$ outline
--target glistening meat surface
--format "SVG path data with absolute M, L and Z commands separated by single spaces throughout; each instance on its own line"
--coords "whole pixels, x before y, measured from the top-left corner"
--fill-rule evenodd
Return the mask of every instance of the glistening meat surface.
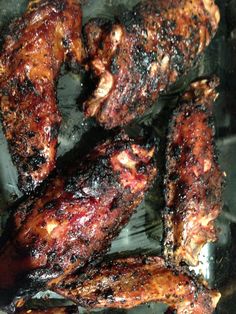
M 144 194 L 150 186 L 156 174 L 156 169 L 154 165 L 154 147 L 147 144 L 137 143 L 122 135 L 122 136 L 98 145 L 84 160 L 69 168 L 63 175 L 59 174 L 47 181 L 39 196 L 29 198 L 18 207 L 8 222 L 5 234 L 1 240 L 0 257 L 0 291 L 1 295 L 15 292 L 22 295 L 36 292 L 40 289 L 51 288 L 69 274 L 81 268 L 88 262 L 97 262 L 110 246 L 112 240 L 126 224 L 136 208 L 144 198 Z
M 55 166 L 56 152 L 58 140 L 58 133 L 61 121 L 61 117 L 57 107 L 55 82 L 58 76 L 61 65 L 66 59 L 74 63 L 81 62 L 83 55 L 81 36 L 81 8 L 76 0 L 42 0 L 38 1 L 31 1 L 25 14 L 10 25 L 10 32 L 6 37 L 2 52 L 0 54 L 0 109 L 4 132 L 8 142 L 13 161 L 19 172 L 19 187 L 25 192 L 30 192 L 44 180 Z
M 193 1 L 183 0 L 168 0 L 150 1 L 146 0 L 139 3 L 133 10 L 122 15 L 114 23 L 104 22 L 98 19 L 92 20 L 85 26 L 85 33 L 89 58 L 89 64 L 98 82 L 93 94 L 84 102 L 84 113 L 90 117 L 96 117 L 97 121 L 108 129 L 127 124 L 139 115 L 143 114 L 157 99 L 160 92 L 166 90 L 170 84 L 174 82 L 194 65 L 198 57 L 208 45 L 216 32 L 220 18 L 219 10 L 212 0 L 197 0 Z
M 166 268 L 164 260 L 158 257 L 137 257 L 135 258 L 122 259 L 105 262 L 97 269 L 92 269 L 83 276 L 83 280 L 78 276 L 70 276 L 56 287 L 55 291 L 79 304 L 79 305 L 90 308 L 120 308 L 125 309 L 132 308 L 141 304 L 149 302 L 159 302 L 167 304 L 172 310 L 176 310 L 177 314 L 208 314 L 213 313 L 221 294 L 215 291 L 211 291 L 199 284 L 191 277 L 177 270 Z
M 216 79 L 211 80 L 199 80 L 192 84 L 189 89 L 182 97 L 178 108 L 175 113 L 171 123 L 166 154 L 167 160 L 166 168 L 167 174 L 165 180 L 166 202 L 166 210 L 164 214 L 165 233 L 164 248 L 165 257 L 171 262 L 178 265 L 183 262 L 194 266 L 198 264 L 198 257 L 201 250 L 204 245 L 209 242 L 215 241 L 217 237 L 215 226 L 215 221 L 220 213 L 222 206 L 222 186 L 224 181 L 223 176 L 218 164 L 214 141 L 213 108 L 213 103 L 217 96 L 215 89 L 218 83 Z

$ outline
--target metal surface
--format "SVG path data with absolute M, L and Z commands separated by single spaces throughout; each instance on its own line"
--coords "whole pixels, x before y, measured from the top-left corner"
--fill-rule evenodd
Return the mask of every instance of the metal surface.
M 227 183 L 224 196 L 224 210 L 218 222 L 219 230 L 219 239 L 218 243 L 206 246 L 202 253 L 202 263 L 197 271 L 202 273 L 212 286 L 217 286 L 221 291 L 223 296 L 216 313 L 236 313 L 236 304 L 233 300 L 236 296 L 236 268 L 234 264 L 235 259 L 236 221 L 236 164 L 235 160 L 236 152 L 236 106 L 235 101 L 236 97 L 236 0 L 230 1 L 221 0 L 217 2 L 220 6 L 222 18 L 220 28 L 216 37 L 196 68 L 184 79 L 179 82 L 164 96 L 160 100 L 151 111 L 128 128 L 128 132 L 136 134 L 145 131 L 147 126 L 160 142 L 159 159 L 160 168 L 163 168 L 163 155 L 167 121 L 176 102 L 176 96 L 187 84 L 190 80 L 203 75 L 217 74 L 221 80 L 221 85 L 219 89 L 220 95 L 215 107 L 216 135 L 221 167 L 227 174 Z M 100 139 L 106 137 L 107 133 L 90 120 L 84 120 L 79 108 L 78 96 L 84 88 L 80 76 L 63 71 L 58 84 L 58 94 L 59 104 L 63 117 L 63 123 L 60 133 L 58 157 L 65 156 L 59 160 L 59 164 L 69 162 L 83 154 Z M 129 224 L 121 233 L 118 239 L 114 241 L 109 254 L 161 254 L 161 242 L 162 232 L 161 211 L 163 207 L 163 199 L 161 187 L 162 174 L 161 171 L 153 189 L 148 194 L 145 201 L 139 208 Z M 17 174 L 10 157 L 4 137 L 0 130 L 0 208 L 4 209 L 16 199 L 21 196 L 17 188 Z M 131 7 L 138 1 L 126 0 L 88 0 L 84 7 L 84 22 L 91 17 L 100 16 L 112 18 L 127 7 Z M 0 28 L 4 28 L 14 17 L 18 16 L 24 11 L 28 0 L 0 0 Z M 104 310 L 100 313 L 130 313 L 134 314 L 143 313 L 147 314 L 156 313 L 163 313 L 166 307 L 162 305 L 151 304 L 127 311 Z M 56 295 L 49 295 L 52 299 L 50 305 L 54 305 Z M 2 214 L 2 223 L 6 215 Z

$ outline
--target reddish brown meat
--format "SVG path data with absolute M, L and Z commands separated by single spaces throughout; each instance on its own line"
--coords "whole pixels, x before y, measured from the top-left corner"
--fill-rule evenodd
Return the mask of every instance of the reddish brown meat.
M 166 169 L 167 173 L 165 181 L 166 189 L 166 210 L 164 214 L 165 230 L 165 236 L 164 249 L 166 258 L 176 264 L 184 262 L 190 265 L 197 265 L 199 253 L 204 245 L 209 242 L 215 241 L 217 237 L 214 223 L 221 210 L 222 204 L 221 200 L 222 190 L 223 176 L 218 164 L 214 143 L 214 129 L 212 113 L 213 107 L 213 103 L 216 98 L 216 93 L 215 88 L 218 83 L 214 80 L 211 81 L 203 80 L 192 84 L 189 89 L 182 97 L 179 108 L 175 113 L 171 124 L 166 155 L 167 159 Z
M 55 82 L 58 76 L 61 65 L 66 59 L 72 62 L 80 62 L 83 55 L 81 39 L 81 8 L 76 0 L 40 0 L 31 2 L 25 14 L 10 26 L 10 33 L 6 38 L 0 58 L 0 108 L 4 130 L 7 139 L 14 163 L 17 167 L 19 175 L 19 186 L 23 191 L 28 192 L 32 190 L 46 178 L 55 165 L 58 132 L 61 121 L 61 117 L 57 107 L 55 88 Z
M 78 276 L 69 276 L 65 282 L 58 286 L 55 290 L 64 296 L 85 307 L 94 308 L 131 308 L 147 302 L 158 302 L 165 303 L 179 314 L 208 314 L 213 313 L 221 294 L 215 291 L 210 291 L 196 282 L 193 278 L 178 271 L 166 268 L 164 260 L 158 257 L 152 257 L 146 258 L 140 257 L 134 258 L 122 259 L 104 263 L 98 268 L 87 273 L 85 278 L 82 282 Z
M 213 0 L 197 0 L 193 1 L 185 0 L 160 0 L 156 1 L 146 0 L 137 5 L 132 12 L 128 12 L 119 17 L 115 23 L 104 23 L 100 20 L 93 20 L 84 27 L 90 60 L 89 64 L 98 80 L 97 86 L 91 97 L 84 104 L 85 116 L 96 117 L 99 123 L 109 128 L 127 124 L 137 116 L 143 114 L 157 98 L 160 92 L 164 90 L 180 76 L 190 69 L 199 56 L 209 44 L 217 29 L 220 18 L 219 11 Z
M 104 143 L 98 146 L 82 161 L 68 170 L 66 174 L 58 175 L 46 182 L 45 187 L 39 196 L 30 198 L 19 206 L 8 224 L 9 235 L 3 237 L 0 252 L 0 294 L 15 287 L 23 287 L 34 292 L 41 288 L 50 288 L 67 275 L 80 268 L 88 262 L 94 262 L 107 251 L 113 238 L 117 236 L 120 230 L 128 221 L 135 209 L 143 199 L 145 192 L 150 186 L 156 174 L 156 169 L 153 162 L 154 148 L 147 144 L 143 145 L 134 142 L 123 136 Z

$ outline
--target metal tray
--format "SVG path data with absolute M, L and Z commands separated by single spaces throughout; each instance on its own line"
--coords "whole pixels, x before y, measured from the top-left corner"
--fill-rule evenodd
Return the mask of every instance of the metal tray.
M 160 144 L 158 166 L 163 169 L 165 142 L 167 127 L 167 121 L 173 109 L 176 104 L 178 93 L 183 90 L 191 80 L 201 76 L 208 76 L 216 73 L 221 79 L 221 84 L 219 88 L 220 96 L 215 106 L 215 114 L 217 145 L 221 167 L 227 174 L 227 183 L 224 195 L 224 207 L 222 215 L 218 220 L 219 241 L 215 244 L 205 246 L 201 255 L 201 263 L 196 272 L 202 273 L 211 286 L 219 288 L 222 294 L 222 298 L 216 312 L 221 314 L 236 313 L 236 304 L 233 300 L 236 296 L 236 269 L 235 265 L 236 249 L 236 165 L 235 161 L 236 147 L 236 108 L 235 102 L 236 98 L 236 0 L 218 0 L 221 11 L 221 24 L 217 35 L 198 64 L 187 76 L 183 78 L 164 95 L 159 100 L 151 110 L 127 128 L 127 132 L 134 134 L 139 134 L 148 130 L 152 132 Z M 58 165 L 74 158 L 79 158 L 98 141 L 109 135 L 92 120 L 84 120 L 78 99 L 84 88 L 83 81 L 83 74 L 77 75 L 62 69 L 58 85 L 58 99 L 63 118 L 63 123 L 60 131 L 58 155 Z M 161 254 L 162 225 L 161 216 L 161 211 L 164 205 L 161 185 L 163 173 L 160 173 L 153 188 L 147 195 L 145 200 L 134 215 L 128 225 L 114 242 L 108 254 L 116 255 L 123 254 L 131 255 L 140 254 Z M 17 186 L 17 174 L 10 157 L 5 139 L 0 128 L 0 193 L 1 225 L 3 229 L 5 219 L 8 213 L 5 209 L 21 196 Z M 90 18 L 98 16 L 111 18 L 138 2 L 137 0 L 87 0 L 83 6 L 84 23 Z M 0 0 L 0 36 L 4 34 L 5 28 L 13 18 L 20 16 L 24 11 L 28 2 L 24 0 Z M 142 313 L 149 314 L 164 313 L 166 306 L 159 304 L 149 304 L 130 310 L 111 310 L 93 311 L 88 313 L 130 313 L 135 314 Z M 45 303 L 49 306 L 70 305 L 67 301 L 54 294 L 49 294 L 50 300 Z M 38 293 L 32 305 L 36 306 L 45 304 L 43 297 L 49 293 Z M 82 313 L 87 313 L 87 310 L 80 309 Z

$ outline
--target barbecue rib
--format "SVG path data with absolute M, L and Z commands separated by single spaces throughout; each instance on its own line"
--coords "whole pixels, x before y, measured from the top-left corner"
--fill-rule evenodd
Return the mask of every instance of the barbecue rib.
M 166 194 L 166 210 L 164 214 L 165 232 L 164 250 L 165 256 L 169 261 L 178 265 L 183 262 L 194 266 L 198 264 L 198 257 L 201 250 L 205 244 L 216 240 L 216 233 L 214 222 L 220 212 L 222 205 L 221 199 L 222 193 L 223 175 L 218 165 L 214 142 L 214 129 L 212 113 L 213 107 L 213 103 L 217 96 L 215 88 L 218 83 L 216 79 L 211 80 L 201 80 L 193 83 L 181 99 L 179 109 L 174 113 L 174 117 L 171 123 L 166 155 L 167 159 L 166 169 L 167 173 L 165 180 Z
M 105 262 L 98 268 L 85 274 L 85 278 L 81 281 L 79 276 L 69 276 L 65 282 L 60 284 L 55 290 L 60 294 L 65 297 L 84 307 L 95 308 L 131 308 L 147 302 L 157 302 L 166 303 L 172 310 L 176 310 L 178 314 L 190 313 L 197 314 L 209 314 L 213 312 L 220 298 L 220 293 L 213 291 L 207 289 L 195 281 L 193 278 L 178 271 L 166 268 L 164 260 L 158 257 L 150 257 L 146 258 L 140 257 L 131 258 Z
M 17 167 L 19 175 L 19 187 L 25 192 L 30 192 L 46 178 L 55 165 L 58 132 L 61 121 L 61 117 L 57 107 L 55 88 L 55 82 L 58 76 L 61 65 L 66 59 L 72 63 L 80 63 L 83 57 L 83 51 L 81 39 L 81 9 L 76 0 L 43 0 L 39 1 L 31 1 L 25 14 L 10 26 L 10 33 L 6 38 L 0 58 L 0 108 L 5 135 L 7 139 L 13 162 Z
M 160 92 L 168 88 L 168 86 L 192 67 L 197 58 L 209 44 L 217 29 L 220 18 L 219 11 L 213 0 L 197 0 L 193 1 L 183 0 L 153 0 L 140 2 L 132 12 L 124 13 L 114 24 L 97 19 L 90 21 L 85 27 L 85 34 L 88 51 L 90 67 L 98 80 L 98 84 L 92 95 L 84 104 L 84 111 L 87 116 L 96 118 L 100 124 L 109 129 L 118 126 L 127 124 L 137 116 L 143 114 L 152 104 L 157 99 Z
M 33 293 L 39 289 L 50 288 L 65 276 L 82 267 L 88 262 L 94 262 L 106 252 L 110 245 L 113 238 L 117 236 L 122 227 L 127 223 L 134 210 L 144 198 L 144 193 L 150 186 L 156 174 L 156 169 L 154 165 L 154 155 L 155 149 L 148 144 L 136 143 L 122 135 L 97 146 L 84 160 L 67 170 L 63 175 L 59 174 L 47 181 L 44 188 L 39 196 L 30 198 L 19 206 L 11 218 L 7 226 L 8 234 L 3 236 L 0 252 L 0 295 L 6 294 L 14 288 L 21 288 L 17 295 L 23 295 L 25 288 Z

